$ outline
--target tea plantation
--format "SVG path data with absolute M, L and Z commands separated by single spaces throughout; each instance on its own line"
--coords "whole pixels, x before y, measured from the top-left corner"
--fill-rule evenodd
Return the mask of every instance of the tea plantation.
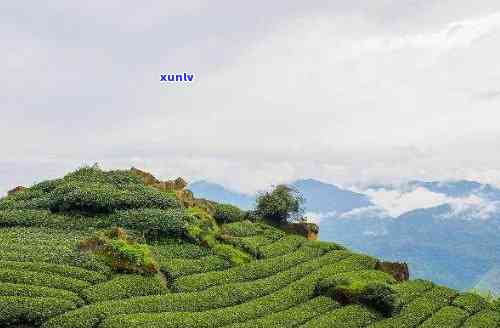
M 288 233 L 251 213 L 246 213 L 230 206 L 194 198 L 189 192 L 173 184 L 149 183 L 147 178 L 133 171 L 103 171 L 95 167 L 84 167 L 61 178 L 36 184 L 0 199 L 0 327 L 86 328 L 157 327 L 346 327 L 396 328 L 425 327 L 500 327 L 500 306 L 474 294 L 462 293 L 422 280 L 398 281 L 390 274 L 377 270 L 377 259 L 350 251 L 336 244 L 306 239 L 302 236 Z

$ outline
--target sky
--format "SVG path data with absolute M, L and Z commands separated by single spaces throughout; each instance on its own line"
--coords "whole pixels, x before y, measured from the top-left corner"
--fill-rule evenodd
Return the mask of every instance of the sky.
M 98 161 L 103 168 L 141 167 L 164 179 L 183 175 L 190 181 L 206 179 L 239 191 L 252 192 L 265 186 L 300 178 L 313 178 L 346 186 L 398 182 L 417 179 L 430 180 L 467 179 L 500 185 L 500 11 L 499 0 L 415 0 L 244 2 L 228 1 L 51 1 L 13 1 L 0 3 L 0 74 L 0 141 L 0 194 L 17 185 L 28 185 Z M 195 74 L 193 83 L 161 84 L 160 74 L 184 72 Z

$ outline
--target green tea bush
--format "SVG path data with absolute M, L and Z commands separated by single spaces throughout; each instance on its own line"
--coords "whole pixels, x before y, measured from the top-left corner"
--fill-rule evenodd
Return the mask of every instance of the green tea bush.
M 402 305 L 406 305 L 434 287 L 436 286 L 432 282 L 419 279 L 407 281 L 394 285 L 393 288 L 395 290 Z
M 319 317 L 311 320 L 300 327 L 309 328 L 320 328 L 324 327 L 327 328 L 331 327 L 340 328 L 363 328 L 379 319 L 375 314 L 358 305 L 348 305 L 350 306 L 345 306 L 322 315 Z
M 125 300 L 96 303 L 62 315 L 48 322 L 45 327 L 50 328 L 61 327 L 92 327 L 103 318 L 119 314 L 126 314 L 146 312 L 196 312 L 205 311 L 216 308 L 229 307 L 271 294 L 282 295 L 274 292 L 287 288 L 287 286 L 295 286 L 294 283 L 328 264 L 335 264 L 348 256 L 348 252 L 339 252 L 329 253 L 301 264 L 291 269 L 266 278 L 249 282 L 235 283 L 212 287 L 199 292 L 187 293 L 175 293 L 166 295 L 138 297 Z M 305 289 L 298 293 L 302 303 L 313 295 L 318 276 L 312 275 Z M 298 304 L 294 299 L 280 301 L 285 302 L 291 306 Z M 293 293 L 287 297 L 297 297 Z M 269 314 L 273 312 L 265 312 Z
M 291 268 L 301 263 L 321 255 L 322 251 L 307 248 L 303 248 L 291 253 L 270 259 L 258 260 L 222 271 L 210 272 L 181 277 L 175 280 L 171 287 L 175 290 L 185 292 L 202 290 L 214 286 L 223 284 L 261 279 Z
M 216 204 L 215 206 L 215 210 L 214 217 L 217 222 L 224 223 L 238 222 L 244 219 L 244 212 L 237 207 L 233 205 L 229 204 Z
M 485 310 L 487 311 L 482 311 L 468 318 L 461 327 L 468 328 L 486 328 L 497 327 L 500 323 L 500 313 L 495 311 L 489 310 Z
M 49 209 L 53 212 L 69 212 L 73 211 L 91 213 L 89 214 L 106 213 L 110 213 L 118 210 L 144 208 L 158 208 L 163 209 L 180 207 L 175 197 L 166 193 L 149 186 L 134 184 L 118 187 L 112 184 L 108 184 L 85 181 L 83 182 L 67 182 L 56 187 L 50 194 L 50 204 Z
M 425 328 L 451 328 L 460 327 L 467 317 L 468 316 L 467 312 L 459 308 L 451 306 L 445 306 L 436 313 L 430 318 L 423 323 L 420 327 Z
M 139 275 L 120 275 L 107 282 L 92 286 L 82 291 L 82 295 L 88 302 L 93 303 L 112 300 L 128 298 L 137 296 L 158 295 L 167 293 L 167 290 L 158 275 L 145 276 Z
M 4 283 L 0 283 L 0 296 L 36 297 L 55 298 L 67 300 L 79 306 L 83 306 L 84 302 L 76 293 L 69 291 L 60 289 L 56 289 L 47 287 L 30 285 L 20 284 Z
M 6 261 L 23 262 L 43 262 L 80 267 L 90 270 L 99 272 L 107 276 L 110 272 L 109 267 L 96 257 L 90 254 L 84 254 L 78 251 L 75 246 L 78 240 L 82 238 L 86 238 L 92 234 L 87 231 L 72 230 L 70 231 L 58 229 L 15 227 L 0 229 L 0 260 Z M 101 279 L 89 277 L 83 278 L 82 272 L 78 273 L 83 280 L 90 279 Z M 54 267 L 47 271 L 59 269 Z
M 226 242 L 248 253 L 257 258 L 261 256 L 260 248 L 267 245 L 272 244 L 274 240 L 262 234 L 248 237 L 236 237 L 226 240 Z
M 317 240 L 306 240 L 308 241 L 304 242 L 303 246 L 315 248 L 320 249 L 324 251 L 341 250 L 346 250 L 346 248 L 342 246 L 332 242 L 329 242 Z
M 5 327 L 16 327 L 22 324 L 26 324 L 38 326 L 49 318 L 66 312 L 75 309 L 76 304 L 66 299 L 49 297 L 47 298 L 37 298 L 13 296 L 0 296 L 0 326 Z
M 130 210 L 118 211 L 106 218 L 108 221 L 110 226 L 121 226 L 125 228 L 140 230 L 141 231 L 156 230 L 166 236 L 182 236 L 184 235 L 189 224 L 194 223 L 194 218 L 181 209 L 168 209 L 164 210 L 160 209 L 136 209 L 134 210 Z
M 298 248 L 308 240 L 303 237 L 296 235 L 288 235 L 275 242 L 268 245 L 264 246 L 259 249 L 259 258 L 268 258 L 281 255 L 292 252 Z
M 305 303 L 314 296 L 314 289 L 317 277 L 315 273 L 311 273 L 303 278 L 289 284 L 284 288 L 265 296 L 256 298 L 250 301 L 237 305 L 205 311 L 197 312 L 174 312 L 152 313 L 142 313 L 110 316 L 105 319 L 101 325 L 102 328 L 139 327 L 164 328 L 177 328 L 198 327 L 202 328 L 217 327 L 264 317 L 282 311 L 289 309 L 297 305 Z M 70 327 L 66 326 L 53 324 L 59 321 L 62 316 L 50 322 L 43 328 L 56 327 Z
M 92 284 L 84 281 L 66 277 L 61 275 L 52 273 L 34 272 L 18 270 L 2 269 L 0 271 L 0 282 L 5 282 L 10 283 L 43 286 L 72 291 L 78 293 Z
M 432 316 L 435 313 L 444 307 L 450 305 L 453 300 L 457 295 L 457 292 L 445 287 L 434 287 L 417 298 L 401 310 L 400 314 L 391 318 L 382 321 L 374 325 L 373 328 L 405 328 L 416 327 Z
M 399 308 L 399 302 L 391 285 L 396 282 L 393 277 L 383 272 L 375 270 L 364 270 L 337 274 L 336 274 L 320 281 L 318 285 L 318 294 L 328 296 L 338 301 L 343 304 L 351 304 L 356 303 L 365 305 L 375 309 L 385 316 L 389 316 L 396 312 Z
M 246 220 L 244 221 L 229 223 L 222 225 L 222 229 L 224 233 L 228 234 L 235 237 L 246 237 L 253 236 L 264 233 L 264 232 L 269 230 L 274 231 L 279 234 L 285 234 L 280 230 L 260 223 L 256 223 Z
M 85 281 L 94 284 L 103 282 L 109 279 L 107 276 L 101 273 L 80 268 L 72 266 L 46 263 L 38 262 L 26 262 L 4 261 L 0 261 L 0 267 L 5 269 L 22 270 L 37 272 L 57 273 L 66 277 L 72 278 Z
M 466 311 L 470 314 L 474 314 L 481 311 L 489 309 L 490 307 L 489 303 L 482 297 L 476 294 L 470 293 L 465 293 L 460 295 L 453 301 L 452 305 L 460 308 Z
M 289 328 L 296 327 L 310 320 L 336 308 L 340 306 L 340 304 L 327 297 L 320 296 L 312 299 L 306 302 L 290 308 L 286 310 L 278 312 L 256 319 L 230 325 L 226 328 L 266 328 L 270 327 Z
M 159 262 L 160 267 L 162 271 L 166 272 L 170 277 L 176 278 L 180 276 L 219 270 L 223 270 L 229 267 L 230 263 L 226 260 L 218 256 L 214 255 L 213 256 L 209 256 L 199 259 L 172 259 L 164 261 Z
M 202 247 L 196 244 L 177 238 L 171 238 L 162 240 L 150 242 L 148 243 L 151 250 L 155 257 L 159 261 L 164 261 L 168 259 L 181 258 L 198 259 L 206 256 L 213 255 L 213 253 L 210 249 L 206 247 Z

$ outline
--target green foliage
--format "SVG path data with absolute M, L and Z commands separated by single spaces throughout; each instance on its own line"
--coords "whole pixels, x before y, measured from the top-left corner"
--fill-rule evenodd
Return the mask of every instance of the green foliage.
M 177 291 L 197 291 L 218 285 L 261 279 L 291 268 L 303 262 L 319 256 L 323 253 L 317 250 L 306 248 L 302 248 L 292 253 L 274 258 L 254 261 L 249 263 L 222 271 L 218 271 L 184 276 L 179 278 L 173 283 L 172 288 Z
M 462 327 L 467 328 L 486 328 L 497 327 L 500 323 L 500 313 L 495 311 L 487 310 L 486 311 L 482 311 L 468 318 L 464 323 Z
M 21 324 L 29 324 L 38 326 L 49 318 L 58 315 L 76 308 L 76 304 L 66 299 L 49 297 L 39 297 L 35 298 L 15 296 L 0 296 L 0 326 L 5 327 L 17 327 Z
M 174 278 L 179 277 L 185 275 L 226 269 L 230 266 L 229 262 L 219 256 L 214 255 L 212 256 L 207 256 L 200 259 L 172 259 L 159 262 L 160 267 L 162 271 L 166 272 L 170 277 Z
M 244 212 L 242 211 L 237 207 L 233 205 L 227 204 L 216 204 L 215 206 L 215 210 L 214 217 L 218 222 L 225 223 L 237 222 L 243 220 L 244 218 Z
M 379 322 L 372 327 L 375 328 L 403 328 L 416 327 L 436 313 L 442 308 L 451 304 L 452 300 L 457 296 L 457 292 L 444 287 L 434 287 L 417 298 L 401 310 L 400 314 L 391 318 Z
M 302 204 L 304 203 L 304 199 L 300 195 L 297 190 L 285 185 L 278 185 L 270 192 L 265 192 L 258 195 L 256 202 L 256 211 L 259 215 L 268 220 L 275 223 L 283 223 L 290 219 L 296 219 L 303 213 Z
M 425 328 L 449 328 L 460 327 L 461 325 L 467 317 L 467 312 L 459 308 L 451 306 L 445 306 L 430 318 L 423 323 L 420 327 Z
M 452 304 L 457 307 L 461 308 L 466 311 L 470 314 L 474 314 L 481 311 L 489 308 L 490 306 L 486 300 L 480 296 L 472 293 L 464 293 L 455 298 Z
M 399 302 L 391 285 L 396 282 L 391 276 L 383 272 L 375 270 L 358 271 L 336 274 L 320 281 L 318 285 L 318 294 L 329 296 L 343 304 L 351 304 L 356 303 L 365 305 L 375 309 L 384 315 L 388 316 L 396 312 L 399 308 Z
M 203 328 L 218 327 L 263 317 L 289 309 L 294 306 L 302 304 L 314 296 L 315 275 L 311 275 L 290 283 L 286 287 L 265 296 L 256 298 L 248 302 L 232 306 L 196 312 L 180 312 L 146 313 L 128 314 L 112 316 L 107 316 L 101 325 L 104 328 L 139 327 L 165 328 L 198 327 Z M 67 324 L 61 325 L 60 316 L 43 328 L 73 327 Z M 86 326 L 77 326 L 81 328 Z
M 89 283 L 84 281 L 66 277 L 62 275 L 51 273 L 35 272 L 20 270 L 11 270 L 0 268 L 0 282 L 4 282 L 18 284 L 22 284 L 42 286 L 72 291 L 78 293 L 91 285 Z
M 0 209 L 47 209 L 53 212 L 84 212 L 89 214 L 110 213 L 120 209 L 155 208 L 165 209 L 179 206 L 175 196 L 145 185 L 142 179 L 127 171 L 113 171 L 105 172 L 96 167 L 84 167 L 57 180 L 49 181 L 39 184 L 13 195 L 0 200 Z
M 149 246 L 155 258 L 160 262 L 164 261 L 168 259 L 181 258 L 185 258 L 194 259 L 201 258 L 205 256 L 213 255 L 213 253 L 210 249 L 206 247 L 202 247 L 196 244 L 191 243 L 179 238 L 162 238 L 164 239 L 149 242 Z
M 39 272 L 56 273 L 67 277 L 76 279 L 86 281 L 93 284 L 103 282 L 109 278 L 107 276 L 101 273 L 67 265 L 63 265 L 39 262 L 26 262 L 4 261 L 0 261 L 0 267 L 6 269 L 21 270 L 25 270 L 35 272 Z
M 148 245 L 138 243 L 128 237 L 127 233 L 122 228 L 116 228 L 106 233 L 100 233 L 89 239 L 80 241 L 79 247 L 83 251 L 89 251 L 101 256 L 115 272 L 139 273 L 143 274 L 154 273 L 158 272 L 158 267 L 149 249 Z
M 81 307 L 84 303 L 83 299 L 80 298 L 80 296 L 73 292 L 65 290 L 46 287 L 40 286 L 20 284 L 4 283 L 0 283 L 0 296 L 37 297 L 51 298 L 55 298 L 67 300 Z
M 406 305 L 417 298 L 433 288 L 435 286 L 432 282 L 424 280 L 419 279 L 407 281 L 394 285 L 393 288 L 395 290 L 402 305 Z
M 306 240 L 308 241 L 304 242 L 303 246 L 320 249 L 326 252 L 326 251 L 339 250 L 346 250 L 346 248 L 342 246 L 332 242 L 329 242 L 317 240 Z
M 306 238 L 296 235 L 288 235 L 275 242 L 268 245 L 264 246 L 259 249 L 259 258 L 268 258 L 282 255 L 291 252 L 295 250 L 307 241 Z
M 256 223 L 246 220 L 243 221 L 230 223 L 222 225 L 222 232 L 231 236 L 236 237 L 247 237 L 259 235 L 278 235 L 280 239 L 285 233 L 281 230 L 265 224 L 260 223 Z
M 176 311 L 189 312 L 195 312 L 204 311 L 221 307 L 229 307 L 256 299 L 283 289 L 319 269 L 330 264 L 335 264 L 350 255 L 343 252 L 335 252 L 324 255 L 301 264 L 291 269 L 266 278 L 248 282 L 233 283 L 212 287 L 196 293 L 177 293 L 166 295 L 141 297 L 120 301 L 104 302 L 82 308 L 65 314 L 48 323 L 46 327 L 90 327 L 100 318 L 119 314 L 149 312 L 172 312 Z M 302 302 L 309 298 L 314 292 L 317 278 L 315 274 L 308 283 L 308 287 L 303 290 L 300 296 Z M 331 271 L 325 271 L 325 275 Z M 297 304 L 293 302 L 290 306 Z M 339 268 L 344 267 L 340 264 Z
M 263 328 L 274 327 L 287 328 L 296 327 L 310 320 L 336 308 L 340 305 L 327 297 L 318 296 L 306 302 L 293 307 L 289 309 L 271 314 L 258 319 L 250 320 L 245 322 L 232 324 L 227 328 Z
M 167 293 L 167 290 L 158 275 L 154 275 L 146 276 L 125 274 L 127 275 L 120 275 L 107 282 L 95 285 L 83 290 L 82 295 L 88 302 L 93 303 L 112 300 L 129 298 L 137 296 L 158 295 Z
M 327 328 L 331 327 L 340 328 L 361 328 L 375 322 L 378 318 L 375 314 L 358 305 L 348 305 L 350 306 L 345 306 L 322 315 L 315 319 L 311 320 L 301 327 L 308 328 L 320 328 L 324 327 Z
M 75 230 L 69 231 L 56 229 L 15 227 L 0 229 L 0 260 L 19 262 L 45 262 L 57 264 L 63 264 L 80 267 L 95 271 L 98 271 L 106 275 L 110 272 L 109 267 L 94 256 L 90 254 L 84 254 L 78 251 L 75 247 L 79 239 L 88 237 L 89 233 Z M 58 268 L 54 267 L 49 270 L 57 273 Z

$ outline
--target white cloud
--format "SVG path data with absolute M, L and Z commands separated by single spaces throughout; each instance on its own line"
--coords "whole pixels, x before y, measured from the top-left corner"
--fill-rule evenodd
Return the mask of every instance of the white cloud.
M 452 211 L 448 214 L 444 215 L 444 218 L 460 218 L 464 219 L 469 220 L 477 219 L 486 220 L 490 218 L 494 215 L 499 213 L 500 207 L 500 201 L 492 201 L 481 198 L 475 195 L 470 196 L 465 198 L 457 198 L 451 199 L 449 203 Z
M 393 189 L 389 190 L 385 189 L 369 189 L 364 192 L 369 196 L 371 201 L 376 205 L 382 208 L 393 217 L 395 217 L 412 210 L 422 208 L 428 208 L 448 203 L 451 200 L 446 195 L 432 192 L 422 187 L 419 187 L 412 190 L 405 190 Z
M 58 0 L 49 7 L 33 2 L 28 6 L 10 2 L 1 5 L 0 18 L 6 27 L 0 33 L 5 51 L 0 54 L 3 86 L 0 128 L 3 158 L 45 176 L 60 170 L 36 168 L 40 160 L 65 163 L 100 162 L 107 166 L 129 167 L 138 161 L 160 176 L 182 175 L 194 179 L 203 178 L 223 183 L 234 189 L 251 192 L 271 184 L 302 177 L 310 177 L 340 184 L 387 182 L 412 179 L 434 179 L 467 178 L 500 185 L 500 154 L 494 150 L 500 148 L 498 102 L 500 34 L 500 4 L 496 1 L 457 1 L 452 3 L 375 1 L 318 2 L 288 1 L 287 5 L 267 3 L 259 6 L 230 2 L 187 1 L 176 5 L 154 0 L 145 7 L 130 1 L 89 1 L 77 5 Z M 196 83 L 189 87 L 167 87 L 158 84 L 158 75 L 166 70 L 190 70 L 196 74 Z M 15 175 L 0 172 L 0 191 L 11 187 L 13 180 L 23 183 L 29 176 L 17 170 Z

